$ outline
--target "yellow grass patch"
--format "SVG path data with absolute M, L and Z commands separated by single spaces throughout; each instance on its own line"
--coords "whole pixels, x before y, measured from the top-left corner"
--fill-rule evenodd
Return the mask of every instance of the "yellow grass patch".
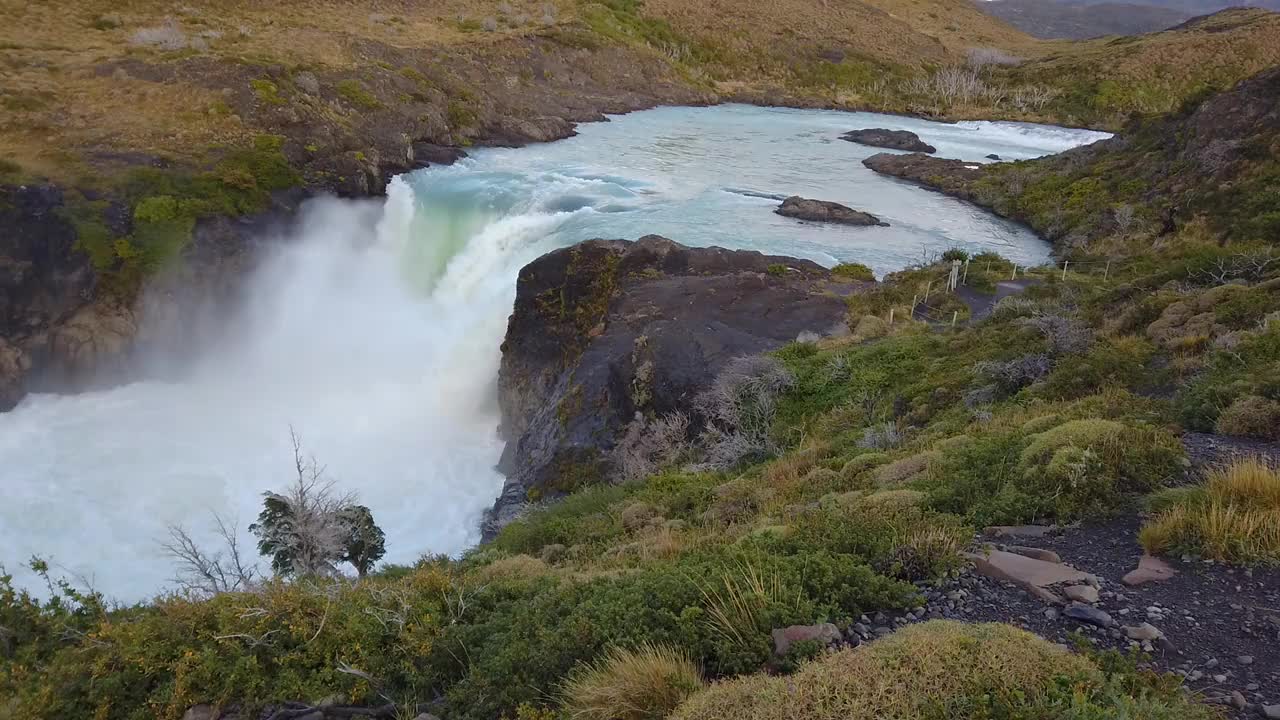
M 1159 513 L 1140 530 L 1139 541 L 1148 552 L 1157 553 L 1176 551 L 1192 552 L 1220 561 L 1242 563 L 1280 564 L 1280 474 L 1275 467 L 1262 460 L 1254 458 L 1238 461 L 1224 468 L 1211 472 L 1202 492 L 1180 493 L 1173 505 Z

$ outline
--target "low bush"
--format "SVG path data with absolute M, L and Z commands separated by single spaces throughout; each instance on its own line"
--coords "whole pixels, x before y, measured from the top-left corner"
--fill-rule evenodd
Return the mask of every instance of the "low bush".
M 1271 440 L 1280 440 L 1280 402 L 1255 395 L 1247 395 L 1239 398 L 1220 414 L 1215 424 L 1215 429 L 1218 434 L 1254 437 Z
M 634 649 L 612 648 L 597 660 L 578 669 L 564 686 L 565 707 L 570 717 L 580 720 L 661 720 L 705 684 L 700 670 L 686 652 L 672 647 L 645 643 Z
M 1280 471 L 1260 459 L 1244 459 L 1210 473 L 1204 487 L 1171 495 L 1163 493 L 1152 507 L 1164 508 L 1140 530 L 1139 541 L 1150 553 L 1183 552 L 1227 562 L 1276 565 L 1280 563 Z
M 963 624 L 944 620 L 909 626 L 864 647 L 841 651 L 814 661 L 787 679 L 758 675 L 717 684 L 692 697 L 671 716 L 677 720 L 781 720 L 800 717 L 809 720 L 916 720 L 942 717 L 951 720 L 986 720 L 990 718 L 1094 718 L 1107 717 L 1208 719 L 1214 717 L 1212 710 L 1163 687 L 1142 687 L 1136 671 L 1129 675 L 1136 687 L 1119 688 L 1096 664 L 1020 629 L 1001 624 Z M 1141 706 L 1143 713 L 1130 715 L 1120 711 Z
M 837 277 L 857 281 L 865 281 L 872 282 L 876 280 L 873 271 L 866 265 L 859 263 L 841 263 L 831 269 L 831 274 Z

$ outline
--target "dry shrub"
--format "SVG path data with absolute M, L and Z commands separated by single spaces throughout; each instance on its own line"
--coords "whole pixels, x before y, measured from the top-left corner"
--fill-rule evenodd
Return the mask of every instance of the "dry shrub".
M 704 521 L 712 524 L 731 525 L 751 518 L 758 514 L 764 503 L 772 498 L 772 491 L 757 487 L 743 478 L 739 478 L 717 487 L 713 490 L 714 499 L 703 517 Z
M 628 506 L 620 513 L 620 521 L 625 531 L 634 532 L 656 524 L 661 524 L 664 520 L 658 509 L 647 503 L 639 502 Z
M 918 720 L 925 717 L 951 717 L 949 709 L 959 709 L 981 697 L 1016 707 L 1031 703 L 1052 689 L 1058 677 L 1096 682 L 1101 675 L 1090 662 L 1025 631 L 1003 624 L 966 624 L 949 621 L 934 621 L 907 627 L 864 647 L 835 652 L 807 665 L 793 676 L 782 678 L 756 675 L 718 684 L 692 697 L 671 716 L 679 720 L 855 720 Z
M 739 357 L 729 362 L 717 376 L 710 388 L 695 399 L 695 407 L 708 424 L 702 438 L 705 451 L 705 466 L 722 469 L 733 467 L 744 460 L 776 454 L 777 447 L 771 435 L 778 402 L 782 395 L 794 385 L 796 379 L 779 360 L 770 356 L 759 355 Z
M 482 582 L 490 582 L 511 579 L 534 579 L 551 573 L 552 569 L 543 560 L 527 555 L 522 554 L 501 558 L 477 569 L 474 574 L 475 578 Z
M 701 672 L 687 652 L 665 645 L 643 644 L 635 650 L 614 647 L 600 659 L 576 672 L 565 685 L 563 692 L 569 717 L 584 720 L 655 720 L 665 717 L 686 699 L 705 685 Z
M 922 506 L 926 497 L 925 493 L 915 490 L 897 489 L 895 490 L 885 490 L 861 496 L 856 504 L 864 508 L 877 512 L 889 514 L 895 514 L 908 508 Z
M 1216 432 L 1220 434 L 1261 438 L 1271 440 L 1280 440 L 1280 402 L 1259 396 L 1250 395 L 1239 398 L 1220 414 L 1215 427 Z
M 689 450 L 688 438 L 690 423 L 686 414 L 676 412 L 654 419 L 648 419 L 640 414 L 631 422 L 614 452 L 615 461 L 625 481 L 642 480 L 678 462 Z
M 880 452 L 873 452 L 857 456 L 845 463 L 840 472 L 843 480 L 847 483 L 852 483 L 863 473 L 888 462 L 888 455 Z
M 1222 469 L 1211 472 L 1203 491 L 1182 493 L 1175 497 L 1170 505 L 1144 526 L 1139 534 L 1139 541 L 1148 552 L 1159 553 L 1174 551 L 1189 552 L 1220 561 L 1250 564 L 1280 564 L 1280 471 L 1263 460 L 1252 458 L 1237 461 Z
M 867 340 L 882 337 L 888 333 L 889 327 L 885 321 L 874 315 L 865 315 L 859 319 L 853 331 L 854 337 L 858 340 Z
M 926 470 L 931 462 L 939 456 L 937 452 L 924 452 L 904 458 L 880 467 L 874 471 L 874 480 L 876 485 L 880 487 L 893 487 L 905 484 L 915 478 Z

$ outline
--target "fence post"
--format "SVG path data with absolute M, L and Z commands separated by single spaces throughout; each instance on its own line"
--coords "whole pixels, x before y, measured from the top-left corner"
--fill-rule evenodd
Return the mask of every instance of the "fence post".
M 911 311 L 913 314 L 918 303 L 919 296 L 917 292 L 917 294 L 913 295 L 913 298 L 911 306 Z
M 967 284 L 967 273 L 969 266 L 969 259 L 966 259 L 964 265 L 964 271 L 963 275 L 962 284 Z
M 892 327 L 894 320 L 895 308 L 891 307 L 889 316 L 889 320 L 888 324 Z
M 1067 274 L 1067 270 L 1069 263 L 1069 261 L 1064 260 L 1063 269 L 1062 280 L 1065 281 Z
M 1016 280 L 1016 276 L 1018 267 L 1016 263 L 1013 265 L 1013 269 L 1011 277 L 1011 281 Z
M 958 310 L 953 312 L 953 319 L 951 325 L 953 328 L 957 325 L 956 324 L 958 317 Z
M 1109 275 L 1109 271 L 1112 261 L 1108 259 L 1106 266 L 1104 270 L 1104 276 L 1103 280 L 1106 281 Z
M 930 280 L 927 287 L 924 299 L 924 303 L 928 304 L 927 303 L 931 292 L 932 280 Z

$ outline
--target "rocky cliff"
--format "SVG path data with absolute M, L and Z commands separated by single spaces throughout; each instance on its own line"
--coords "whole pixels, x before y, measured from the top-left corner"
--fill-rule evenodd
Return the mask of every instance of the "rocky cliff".
M 1184 229 L 1202 226 L 1225 243 L 1276 243 L 1280 238 L 1280 70 L 1274 68 L 1244 80 L 1228 91 L 1201 97 L 1173 115 L 1135 122 L 1111 139 L 1037 160 L 981 166 L 919 154 L 902 155 L 878 154 L 863 161 L 870 169 L 956 196 L 1026 223 L 1056 242 L 1061 251 L 1107 251 L 1096 244 L 1102 240 L 1120 240 L 1138 251 Z
M 509 479 L 492 512 L 489 532 L 509 521 L 527 501 L 559 495 L 585 485 L 614 479 L 614 464 L 609 454 L 628 423 L 639 413 L 655 416 L 674 411 L 689 411 L 694 398 L 729 360 L 774 349 L 804 333 L 826 334 L 846 332 L 844 295 L 854 288 L 811 261 L 717 248 L 689 248 L 656 235 L 635 241 L 594 240 L 550 253 L 522 269 L 517 286 L 517 296 L 503 345 L 499 382 L 503 434 L 508 443 L 501 467 Z

